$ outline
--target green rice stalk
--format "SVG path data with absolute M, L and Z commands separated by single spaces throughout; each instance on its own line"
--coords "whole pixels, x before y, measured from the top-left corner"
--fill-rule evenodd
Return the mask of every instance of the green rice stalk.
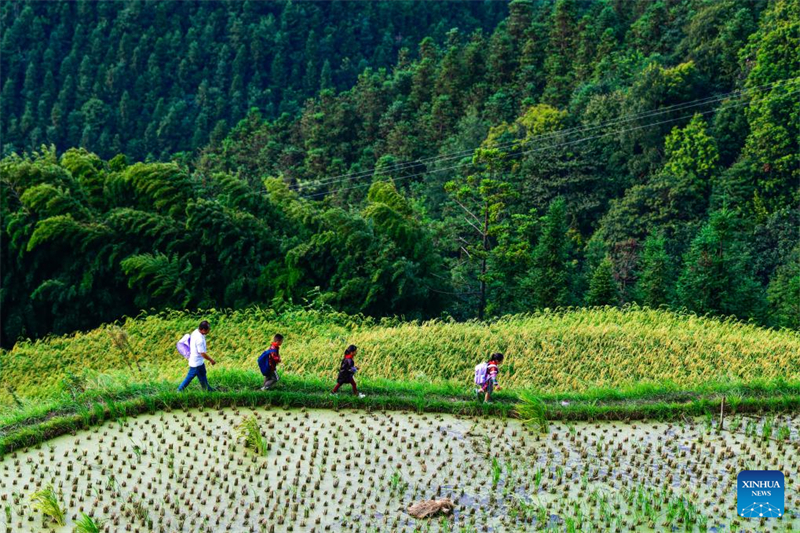
M 101 520 L 96 520 L 85 513 L 82 512 L 73 529 L 73 533 L 99 533 L 103 530 L 105 521 Z
M 47 486 L 31 494 L 30 498 L 32 508 L 39 511 L 45 516 L 49 518 L 52 522 L 59 526 L 64 526 L 66 522 L 65 517 L 65 512 L 61 507 L 58 500 L 58 496 L 52 485 L 48 484 Z
M 516 412 L 521 421 L 536 428 L 542 433 L 547 433 L 549 429 L 547 417 L 547 408 L 544 402 L 539 397 L 527 391 L 520 395 L 520 402 L 516 407 Z
M 258 420 L 254 417 L 245 417 L 237 427 L 237 433 L 240 438 L 244 439 L 246 448 L 250 448 L 258 455 L 265 456 L 268 452 L 268 446 L 262 435 Z

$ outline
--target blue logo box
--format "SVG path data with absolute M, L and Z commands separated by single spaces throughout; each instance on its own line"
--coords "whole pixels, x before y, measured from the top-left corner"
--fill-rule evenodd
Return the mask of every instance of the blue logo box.
M 737 477 L 737 512 L 740 517 L 747 518 L 779 518 L 783 516 L 785 509 L 785 480 L 784 475 L 781 471 L 767 470 L 746 470 L 740 472 Z

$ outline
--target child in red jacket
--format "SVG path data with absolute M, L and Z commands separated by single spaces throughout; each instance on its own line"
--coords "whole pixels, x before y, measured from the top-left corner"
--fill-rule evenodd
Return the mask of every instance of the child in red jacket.
M 283 336 L 280 334 L 275 334 L 272 342 L 270 348 L 263 352 L 258 359 L 258 364 L 261 372 L 264 377 L 264 381 L 260 390 L 264 391 L 270 389 L 279 379 L 277 372 L 277 367 L 281 360 L 279 351 L 283 341 Z
M 353 358 L 357 351 L 357 347 L 354 345 L 350 345 L 345 351 L 343 359 L 341 363 L 336 385 L 331 394 L 336 394 L 341 386 L 342 385 L 348 383 L 352 386 L 353 394 L 361 398 L 365 396 L 364 394 L 359 394 L 357 388 L 354 376 L 358 369 L 355 365 Z
M 498 377 L 499 365 L 503 362 L 504 356 L 502 353 L 495 353 L 490 356 L 486 369 L 485 381 L 480 389 L 480 392 L 484 393 L 484 401 L 487 402 L 491 401 L 491 397 L 494 390 L 499 389 L 497 375 Z

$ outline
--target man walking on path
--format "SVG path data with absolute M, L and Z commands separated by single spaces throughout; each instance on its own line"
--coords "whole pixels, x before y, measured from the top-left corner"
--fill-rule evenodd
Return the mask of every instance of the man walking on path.
M 206 360 L 215 365 L 215 360 L 208 356 L 207 352 L 205 336 L 210 330 L 209 322 L 204 320 L 200 323 L 198 328 L 191 334 L 189 342 L 190 350 L 190 354 L 188 359 L 189 369 L 188 374 L 179 387 L 178 392 L 183 391 L 191 382 L 197 376 L 203 389 L 209 392 L 213 391 L 208 382 L 205 364 Z
M 278 365 L 281 361 L 279 351 L 284 337 L 280 334 L 275 334 L 270 347 L 259 356 L 258 361 L 259 369 L 264 377 L 264 381 L 260 390 L 264 391 L 270 389 L 279 379 L 276 370 Z

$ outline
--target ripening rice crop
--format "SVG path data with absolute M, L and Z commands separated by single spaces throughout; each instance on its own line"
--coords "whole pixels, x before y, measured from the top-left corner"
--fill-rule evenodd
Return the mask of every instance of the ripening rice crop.
M 202 317 L 213 324 L 208 340 L 209 351 L 220 363 L 209 372 L 209 380 L 218 369 L 246 369 L 257 372 L 255 360 L 276 331 L 285 334 L 281 371 L 299 376 L 330 379 L 346 345 L 357 344 L 361 379 L 388 379 L 420 383 L 448 383 L 466 387 L 472 379 L 474 365 L 493 350 L 507 354 L 501 375 L 506 388 L 535 388 L 543 392 L 578 392 L 597 387 L 624 387 L 642 384 L 671 382 L 687 388 L 710 382 L 719 382 L 800 378 L 800 337 L 796 332 L 768 330 L 747 324 L 639 308 L 624 309 L 608 308 L 509 316 L 495 321 L 458 323 L 445 321 L 409 322 L 393 319 L 381 320 L 312 311 L 294 311 L 281 314 L 259 309 L 191 314 L 177 312 L 126 320 L 119 330 L 107 327 L 71 336 L 19 343 L 10 351 L 0 353 L 0 368 L 5 386 L 0 388 L 0 404 L 12 405 L 12 391 L 20 397 L 43 397 L 64 391 L 64 378 L 71 375 L 89 376 L 88 386 L 99 386 L 114 379 L 130 383 L 165 379 L 177 381 L 186 373 L 185 361 L 175 352 L 175 343 L 182 334 L 192 331 Z
M 113 422 L 7 455 L 0 463 L 0 533 L 39 531 L 54 528 L 59 531 L 166 531 L 194 532 L 451 531 L 615 531 L 796 530 L 800 527 L 798 417 L 758 418 L 728 417 L 721 432 L 714 419 L 688 419 L 681 423 L 552 423 L 545 434 L 516 420 L 395 412 L 292 410 L 276 408 L 171 411 Z M 736 474 L 743 469 L 780 469 L 786 474 L 787 514 L 780 519 L 746 520 L 736 516 Z M 452 514 L 415 520 L 407 511 L 413 503 L 432 499 L 451 500 Z M 252 431 L 270 445 L 265 456 L 252 450 Z M 65 526 L 59 527 L 54 518 L 60 513 Z

